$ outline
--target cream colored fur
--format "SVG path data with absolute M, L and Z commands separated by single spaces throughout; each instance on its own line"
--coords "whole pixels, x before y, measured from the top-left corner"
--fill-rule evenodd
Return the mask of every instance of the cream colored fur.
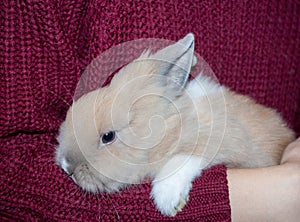
M 174 157 L 178 159 L 192 155 L 199 171 L 188 167 L 182 168 L 184 173 L 177 173 L 183 175 L 190 169 L 194 172 L 190 177 L 186 178 L 185 195 L 181 198 L 186 198 L 193 179 L 201 174 L 201 170 L 209 166 L 221 163 L 225 164 L 229 167 L 258 167 L 278 164 L 283 150 L 294 138 L 293 132 L 289 129 L 276 111 L 258 104 L 252 99 L 246 96 L 239 95 L 218 84 L 201 74 L 191 82 L 186 82 L 191 67 L 195 62 L 193 50 L 194 46 L 194 37 L 190 34 L 181 41 L 156 53 L 145 52 L 137 59 L 119 71 L 109 86 L 92 91 L 73 103 L 69 110 L 65 121 L 60 128 L 59 143 L 56 153 L 56 161 L 74 180 L 77 184 L 87 191 L 96 192 L 114 192 L 129 184 L 139 183 L 148 176 L 154 180 L 163 168 L 171 164 Z M 179 195 L 174 203 L 165 209 L 163 204 L 171 198 L 160 199 L 163 184 L 153 182 L 156 191 L 151 194 L 157 206 L 161 212 L 167 215 L 173 215 L 173 210 L 178 204 Z M 116 141 L 108 145 L 101 144 L 101 135 L 109 131 L 116 131 Z M 173 168 L 174 173 L 179 172 L 180 166 Z

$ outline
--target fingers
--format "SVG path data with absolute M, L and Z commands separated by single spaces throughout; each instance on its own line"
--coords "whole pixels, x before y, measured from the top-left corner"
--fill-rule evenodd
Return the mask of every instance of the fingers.
M 282 156 L 281 163 L 282 164 L 289 162 L 298 162 L 300 165 L 300 137 L 288 145 L 286 149 L 284 151 Z

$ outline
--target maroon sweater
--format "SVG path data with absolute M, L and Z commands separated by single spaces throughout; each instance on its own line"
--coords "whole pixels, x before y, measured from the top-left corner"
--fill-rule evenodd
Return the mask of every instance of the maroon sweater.
M 40 219 L 76 221 L 176 221 L 230 221 L 230 209 L 225 166 L 217 166 L 204 172 L 201 178 L 195 179 L 187 206 L 175 218 L 163 217 L 155 208 L 153 202 L 149 197 L 151 187 L 149 183 L 136 186 L 117 194 L 109 195 L 91 195 L 83 193 L 54 163 L 54 155 L 57 131 L 65 116 L 81 73 L 89 62 L 102 52 L 117 44 L 130 40 L 151 37 L 178 40 L 189 32 L 194 32 L 196 40 L 196 50 L 210 65 L 220 82 L 241 93 L 251 95 L 261 103 L 276 108 L 294 129 L 299 132 L 300 71 L 299 62 L 300 54 L 299 19 L 300 3 L 296 1 L 248 1 L 212 3 L 211 1 L 151 1 L 142 1 L 138 3 L 130 3 L 120 0 L 110 2 L 98 0 L 49 0 L 39 1 L 35 0 L 17 1 L 6 0 L 0 6 L 0 172 L 0 219 L 23 220 Z

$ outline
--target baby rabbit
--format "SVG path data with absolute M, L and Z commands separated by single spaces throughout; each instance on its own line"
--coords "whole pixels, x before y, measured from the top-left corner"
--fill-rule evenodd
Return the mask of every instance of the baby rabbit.
M 225 164 L 229 167 L 257 167 L 274 165 L 278 164 L 283 150 L 287 144 L 294 140 L 294 135 L 275 111 L 258 104 L 252 99 L 246 96 L 239 95 L 220 85 L 202 73 L 192 81 L 188 80 L 191 69 L 196 63 L 196 59 L 194 55 L 194 34 L 189 34 L 178 42 L 153 53 L 146 51 L 140 57 L 123 67 L 113 78 L 110 85 L 93 91 L 86 94 L 73 103 L 68 112 L 65 120 L 61 125 L 58 140 L 59 144 L 56 151 L 56 162 L 83 189 L 94 193 L 99 192 L 116 192 L 130 184 L 139 183 L 146 178 L 152 178 L 152 188 L 151 195 L 159 211 L 164 215 L 173 216 L 185 206 L 194 179 L 201 175 L 202 170 L 216 164 Z

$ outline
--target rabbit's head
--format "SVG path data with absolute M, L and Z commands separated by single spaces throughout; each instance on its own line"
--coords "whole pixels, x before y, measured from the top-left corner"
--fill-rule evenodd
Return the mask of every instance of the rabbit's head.
M 180 100 L 185 93 L 184 90 L 191 68 L 196 62 L 194 55 L 194 38 L 192 34 L 188 35 L 176 43 L 160 50 L 153 54 L 148 51 L 144 52 L 141 56 L 121 69 L 114 77 L 108 86 L 93 91 L 83 96 L 72 104 L 67 114 L 66 120 L 62 123 L 58 139 L 59 145 L 56 151 L 56 161 L 75 182 L 85 190 L 93 192 L 112 192 L 117 191 L 127 184 L 137 183 L 144 178 L 154 173 L 161 163 L 167 160 L 168 155 L 173 153 L 172 149 L 176 144 L 181 130 L 178 126 L 181 120 L 178 109 L 174 104 L 176 100 Z

